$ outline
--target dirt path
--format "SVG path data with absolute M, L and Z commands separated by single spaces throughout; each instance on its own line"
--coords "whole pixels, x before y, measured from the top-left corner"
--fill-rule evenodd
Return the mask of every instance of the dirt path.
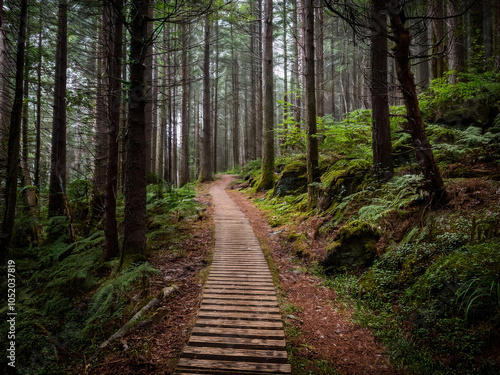
M 360 375 L 397 374 L 390 364 L 384 346 L 376 339 L 371 331 L 352 322 L 353 309 L 337 301 L 335 292 L 322 286 L 322 280 L 303 270 L 290 250 L 285 237 L 289 229 L 286 225 L 279 228 L 270 228 L 264 215 L 243 193 L 234 190 L 227 192 L 249 219 L 256 234 L 262 245 L 268 248 L 279 271 L 280 286 L 284 289 L 282 307 L 290 309 L 285 318 L 288 333 L 286 338 L 294 356 L 290 359 L 294 374 L 331 374 Z
M 247 218 L 224 190 L 231 178 L 225 175 L 221 180 L 215 183 L 210 190 L 214 207 L 215 239 L 214 257 L 209 277 L 204 289 L 204 294 L 197 322 L 194 328 L 188 345 L 184 350 L 177 369 L 177 374 L 190 373 L 206 373 L 247 374 L 290 374 L 291 368 L 287 361 L 282 321 L 270 271 L 259 243 Z

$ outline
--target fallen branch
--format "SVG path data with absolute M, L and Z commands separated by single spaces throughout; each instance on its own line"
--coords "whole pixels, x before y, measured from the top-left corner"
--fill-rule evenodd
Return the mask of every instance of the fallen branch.
M 127 332 L 136 327 L 145 315 L 149 311 L 157 306 L 163 300 L 175 293 L 179 288 L 174 285 L 163 289 L 156 298 L 154 298 L 147 304 L 142 308 L 123 326 L 119 330 L 100 345 L 90 359 L 90 362 L 94 361 L 100 353 L 100 352 L 117 339 L 124 335 Z

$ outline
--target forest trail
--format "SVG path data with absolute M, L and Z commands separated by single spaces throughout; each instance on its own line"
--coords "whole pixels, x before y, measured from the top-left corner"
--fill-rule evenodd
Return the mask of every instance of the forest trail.
M 214 206 L 215 242 L 214 257 L 209 277 L 205 286 L 202 303 L 197 321 L 188 344 L 184 350 L 175 374 L 237 373 L 242 374 L 291 374 L 291 367 L 287 362 L 283 326 L 271 274 L 258 240 L 246 216 L 226 193 L 224 189 L 231 180 L 231 176 L 224 176 L 210 188 Z

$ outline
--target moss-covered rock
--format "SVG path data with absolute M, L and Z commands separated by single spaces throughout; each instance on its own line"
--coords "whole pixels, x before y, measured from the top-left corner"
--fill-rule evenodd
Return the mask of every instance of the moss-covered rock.
M 307 188 L 307 167 L 305 161 L 299 160 L 285 166 L 282 172 L 275 185 L 274 190 L 274 196 L 282 196 L 294 194 L 299 194 L 304 192 Z
M 360 221 L 354 221 L 341 228 L 334 238 L 334 242 L 327 247 L 327 251 L 324 259 L 322 263 L 327 273 L 332 273 L 338 270 L 355 270 L 368 267 L 373 263 L 376 255 L 376 246 L 381 236 L 380 231 L 368 223 Z

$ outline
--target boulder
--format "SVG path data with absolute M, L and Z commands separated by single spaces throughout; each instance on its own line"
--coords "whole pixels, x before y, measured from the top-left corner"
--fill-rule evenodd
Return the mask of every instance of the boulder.
M 336 235 L 333 242 L 328 246 L 326 254 L 322 264 L 327 273 L 332 273 L 342 270 L 356 270 L 368 267 L 373 263 L 376 255 L 376 249 L 377 243 L 381 237 L 380 231 L 375 227 L 368 223 L 360 221 L 354 221 L 341 228 Z
M 298 194 L 306 191 L 307 187 L 307 167 L 304 161 L 297 161 L 290 164 L 287 164 L 284 168 L 274 187 L 274 196 L 283 196 L 287 195 Z

